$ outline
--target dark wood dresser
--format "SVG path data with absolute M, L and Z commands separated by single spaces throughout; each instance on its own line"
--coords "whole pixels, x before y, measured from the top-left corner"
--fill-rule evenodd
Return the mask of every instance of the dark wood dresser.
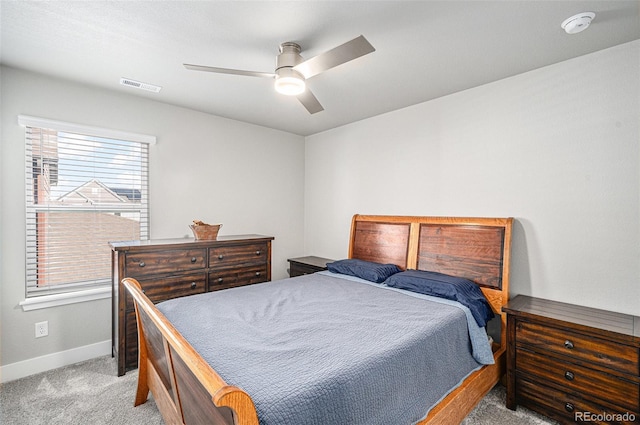
M 519 404 L 562 423 L 588 422 L 601 423 L 640 423 L 640 317 L 524 296 L 517 296 L 502 308 L 507 314 L 507 407 L 514 411 Z
M 290 277 L 294 277 L 302 275 L 315 273 L 319 271 L 327 270 L 326 264 L 335 261 L 330 259 L 320 257 L 312 256 L 292 258 L 286 260 L 290 263 L 290 267 L 289 271 Z
M 126 277 L 132 277 L 139 281 L 144 292 L 151 301 L 156 303 L 173 298 L 189 295 L 268 281 L 271 279 L 271 244 L 274 237 L 258 235 L 241 235 L 237 236 L 219 236 L 217 240 L 174 239 L 118 242 L 111 243 L 112 255 L 112 350 L 118 364 L 118 376 L 124 375 L 126 371 L 137 368 L 138 350 L 137 327 L 133 302 L 122 285 L 121 280 Z

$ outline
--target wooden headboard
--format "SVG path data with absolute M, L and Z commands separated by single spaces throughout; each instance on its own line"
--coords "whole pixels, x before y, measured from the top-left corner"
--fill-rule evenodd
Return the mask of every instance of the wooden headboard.
M 407 216 L 354 215 L 352 220 L 349 249 L 349 257 L 363 260 L 395 264 L 404 269 L 428 270 L 465 278 L 478 284 L 496 313 L 500 314 L 502 306 L 508 302 L 511 235 L 513 218 L 486 218 Z M 503 335 L 505 327 L 503 322 Z

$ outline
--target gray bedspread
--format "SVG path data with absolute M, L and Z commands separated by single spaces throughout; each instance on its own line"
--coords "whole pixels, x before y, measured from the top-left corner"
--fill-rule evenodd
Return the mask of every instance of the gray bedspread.
M 373 285 L 322 274 L 314 274 L 294 278 L 174 299 L 158 304 L 158 308 L 226 382 L 244 389 L 253 398 L 261 425 L 365 425 L 407 425 L 422 420 L 433 406 L 473 371 L 482 366 L 472 356 L 466 315 L 460 308 L 415 297 Z

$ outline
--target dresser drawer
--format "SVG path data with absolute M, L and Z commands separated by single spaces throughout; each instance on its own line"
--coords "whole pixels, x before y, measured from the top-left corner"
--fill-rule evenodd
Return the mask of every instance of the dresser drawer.
M 147 280 L 143 279 L 138 280 L 145 295 L 154 303 L 174 298 L 196 294 L 205 292 L 206 276 L 205 272 L 191 274 L 161 277 L 152 277 Z M 127 292 L 127 311 L 134 310 L 133 301 Z
M 268 257 L 268 247 L 266 243 L 257 243 L 244 245 L 228 246 L 214 247 L 209 250 L 209 268 L 221 268 L 243 266 L 257 264 L 266 264 Z
M 224 269 L 213 271 L 209 273 L 209 291 L 211 291 L 250 284 L 259 283 L 267 281 L 267 264 L 239 269 Z
M 523 321 L 519 321 L 516 330 L 516 340 L 519 345 L 523 344 L 538 350 L 544 350 L 568 356 L 575 360 L 591 362 L 606 368 L 637 375 L 639 370 L 638 348 L 603 340 L 567 330 L 550 327 Z
M 577 419 L 597 424 L 621 424 L 640 423 L 640 415 L 625 410 L 604 401 L 599 404 L 571 393 L 554 389 L 541 384 L 517 377 L 516 381 L 518 402 L 525 404 L 535 410 L 563 422 L 573 422 Z M 608 418 L 598 417 L 606 413 L 610 414 Z M 627 419 L 632 419 L 632 422 Z
M 633 382 L 604 372 L 598 371 L 543 354 L 531 352 L 525 349 L 519 349 L 515 361 L 516 373 L 521 376 L 530 376 L 537 381 L 552 384 L 566 391 L 581 394 L 587 397 L 596 397 L 602 400 L 606 400 L 625 409 L 630 409 L 636 413 L 639 409 L 640 390 L 638 382 Z
M 134 253 L 127 255 L 126 264 L 126 277 L 138 277 L 152 274 L 156 275 L 164 273 L 172 273 L 178 271 L 185 271 L 205 268 L 206 249 L 186 249 L 184 250 L 174 250 Z

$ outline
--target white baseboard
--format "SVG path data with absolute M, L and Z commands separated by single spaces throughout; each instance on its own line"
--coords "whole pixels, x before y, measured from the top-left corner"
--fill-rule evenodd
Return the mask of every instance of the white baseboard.
M 51 354 L 30 359 L 6 365 L 0 367 L 0 383 L 8 382 L 35 374 L 80 362 L 102 356 L 111 354 L 111 340 L 105 341 Z

